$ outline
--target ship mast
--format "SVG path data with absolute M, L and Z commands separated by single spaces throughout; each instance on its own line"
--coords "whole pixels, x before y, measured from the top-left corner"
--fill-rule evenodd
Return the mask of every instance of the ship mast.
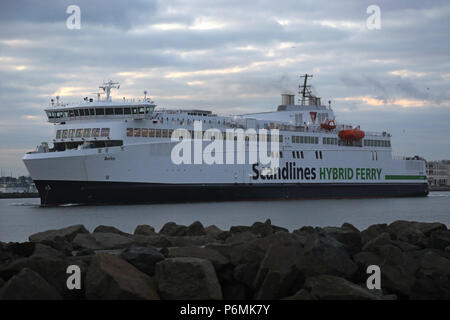
M 106 97 L 105 100 L 107 101 L 111 101 L 111 95 L 110 97 L 111 89 L 114 88 L 119 89 L 120 87 L 119 83 L 118 82 L 114 82 L 111 80 L 107 81 L 109 82 L 104 82 L 102 86 L 99 86 L 100 89 L 104 89 L 102 90 L 106 93 Z

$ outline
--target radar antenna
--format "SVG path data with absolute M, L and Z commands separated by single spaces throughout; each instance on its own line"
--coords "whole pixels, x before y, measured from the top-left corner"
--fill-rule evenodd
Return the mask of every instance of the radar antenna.
M 111 101 L 111 95 L 110 97 L 111 90 L 112 88 L 119 89 L 120 87 L 119 83 L 118 82 L 114 82 L 111 80 L 107 81 L 109 82 L 104 82 L 102 86 L 98 86 L 101 90 L 102 88 L 106 95 L 105 100 L 107 101 Z

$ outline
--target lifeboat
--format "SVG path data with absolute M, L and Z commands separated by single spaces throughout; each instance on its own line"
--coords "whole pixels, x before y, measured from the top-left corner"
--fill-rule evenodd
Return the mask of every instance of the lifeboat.
M 330 121 L 321 124 L 321 128 L 322 128 L 326 130 L 332 130 L 336 128 L 336 125 L 334 120 L 328 120 Z
M 353 129 L 349 130 L 343 130 L 339 131 L 338 135 L 341 139 L 349 141 L 357 140 L 361 140 L 365 136 L 365 132 L 361 130 L 357 129 Z

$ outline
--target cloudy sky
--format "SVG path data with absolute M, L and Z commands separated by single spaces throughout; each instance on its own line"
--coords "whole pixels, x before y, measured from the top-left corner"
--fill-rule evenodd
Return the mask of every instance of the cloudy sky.
M 160 107 L 200 107 L 227 114 L 273 110 L 280 102 L 280 92 L 287 90 L 296 92 L 300 74 L 313 73 L 313 88 L 325 102 L 331 99 L 338 121 L 358 125 L 369 131 L 388 131 L 392 133 L 394 153 L 398 155 L 420 155 L 429 160 L 450 159 L 450 1 L 380 0 L 343 0 L 337 1 L 301 0 L 255 1 L 233 0 L 170 0 L 158 1 L 132 0 L 128 1 L 84 0 L 56 1 L 2 0 L 0 6 L 0 163 L 3 173 L 27 174 L 20 157 L 42 141 L 50 141 L 53 135 L 53 126 L 47 123 L 43 111 L 51 98 L 60 95 L 65 102 L 76 102 L 96 92 L 102 81 L 111 79 L 122 83 L 116 97 L 141 97 L 145 89 Z M 81 11 L 81 29 L 67 29 L 68 5 L 78 5 Z M 366 11 L 371 4 L 380 7 L 380 29 L 367 28 L 366 20 L 372 15 Z

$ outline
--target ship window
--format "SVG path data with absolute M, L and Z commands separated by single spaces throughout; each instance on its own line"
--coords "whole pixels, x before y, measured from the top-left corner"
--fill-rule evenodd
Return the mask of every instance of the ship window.
M 149 129 L 148 136 L 150 137 L 154 137 L 155 135 L 155 130 L 153 129 Z
M 83 129 L 77 129 L 76 132 L 76 136 L 77 138 L 81 138 L 82 137 Z
M 145 114 L 145 107 L 140 107 L 139 110 L 139 114 Z
M 148 137 L 148 129 L 147 128 L 143 128 L 142 131 L 142 137 Z
M 89 116 L 89 109 L 84 109 L 84 114 L 85 116 Z
M 296 157 L 299 158 L 300 158 L 300 154 L 299 151 L 296 151 Z
M 160 136 L 161 138 L 161 130 L 160 129 L 156 129 L 155 132 L 155 137 L 159 138 Z
M 113 115 L 113 113 L 114 109 L 112 108 L 106 108 L 105 110 L 105 114 L 108 115 Z
M 89 112 L 90 116 L 94 116 L 95 114 L 95 109 L 91 108 L 90 110 L 89 108 Z
M 62 138 L 67 138 L 68 136 L 68 130 L 66 129 L 62 131 L 64 132 L 63 133 Z
M 134 128 L 134 137 L 138 137 L 141 136 L 141 132 L 140 128 Z
M 58 139 L 61 138 L 62 130 L 57 130 L 56 134 L 56 138 Z
M 100 128 L 93 128 L 92 131 L 92 137 L 98 137 L 100 132 Z
M 104 108 L 96 108 L 96 115 L 104 115 L 105 113 L 105 112 Z
M 305 152 L 301 151 L 301 158 L 304 159 L 304 153 Z
M 296 158 L 295 153 L 296 152 L 292 151 L 292 157 L 295 158 Z
M 138 108 L 137 107 L 133 107 L 132 109 L 132 113 L 135 115 L 136 114 L 138 114 Z
M 283 152 L 281 151 L 278 153 L 280 154 L 280 158 L 283 158 Z
M 74 116 L 78 117 L 79 116 L 79 112 L 76 108 L 74 111 Z
M 75 129 L 69 129 L 69 138 L 73 138 L 74 137 Z
M 131 108 L 129 107 L 122 109 L 124 110 L 124 114 L 131 114 Z
M 283 135 L 279 135 L 279 142 L 283 142 Z
M 114 112 L 115 110 L 115 115 L 122 115 L 123 113 L 123 108 L 115 108 Z
M 74 115 L 74 111 L 73 110 L 69 110 L 69 117 L 73 117 Z
M 318 141 L 318 137 L 316 137 L 318 136 L 314 137 L 314 143 L 316 144 L 320 143 Z
M 149 114 L 150 112 L 150 107 L 146 107 L 146 114 Z
M 89 128 L 85 128 L 83 132 L 83 137 L 90 137 L 91 129 Z
M 163 138 L 167 138 L 168 136 L 168 130 L 167 129 L 163 129 L 162 132 L 162 136 Z
M 128 137 L 132 137 L 133 135 L 133 128 L 127 128 L 126 132 Z
M 315 151 L 315 154 L 317 160 L 318 158 L 318 151 Z
M 170 129 L 168 133 L 170 138 L 171 138 L 174 130 L 172 129 Z
M 84 116 L 84 109 L 80 109 L 79 111 L 79 115 L 82 116 Z
M 320 159 L 323 159 L 322 151 L 319 151 Z
M 104 137 L 108 137 L 110 133 L 110 128 L 102 128 L 101 131 L 101 136 Z

